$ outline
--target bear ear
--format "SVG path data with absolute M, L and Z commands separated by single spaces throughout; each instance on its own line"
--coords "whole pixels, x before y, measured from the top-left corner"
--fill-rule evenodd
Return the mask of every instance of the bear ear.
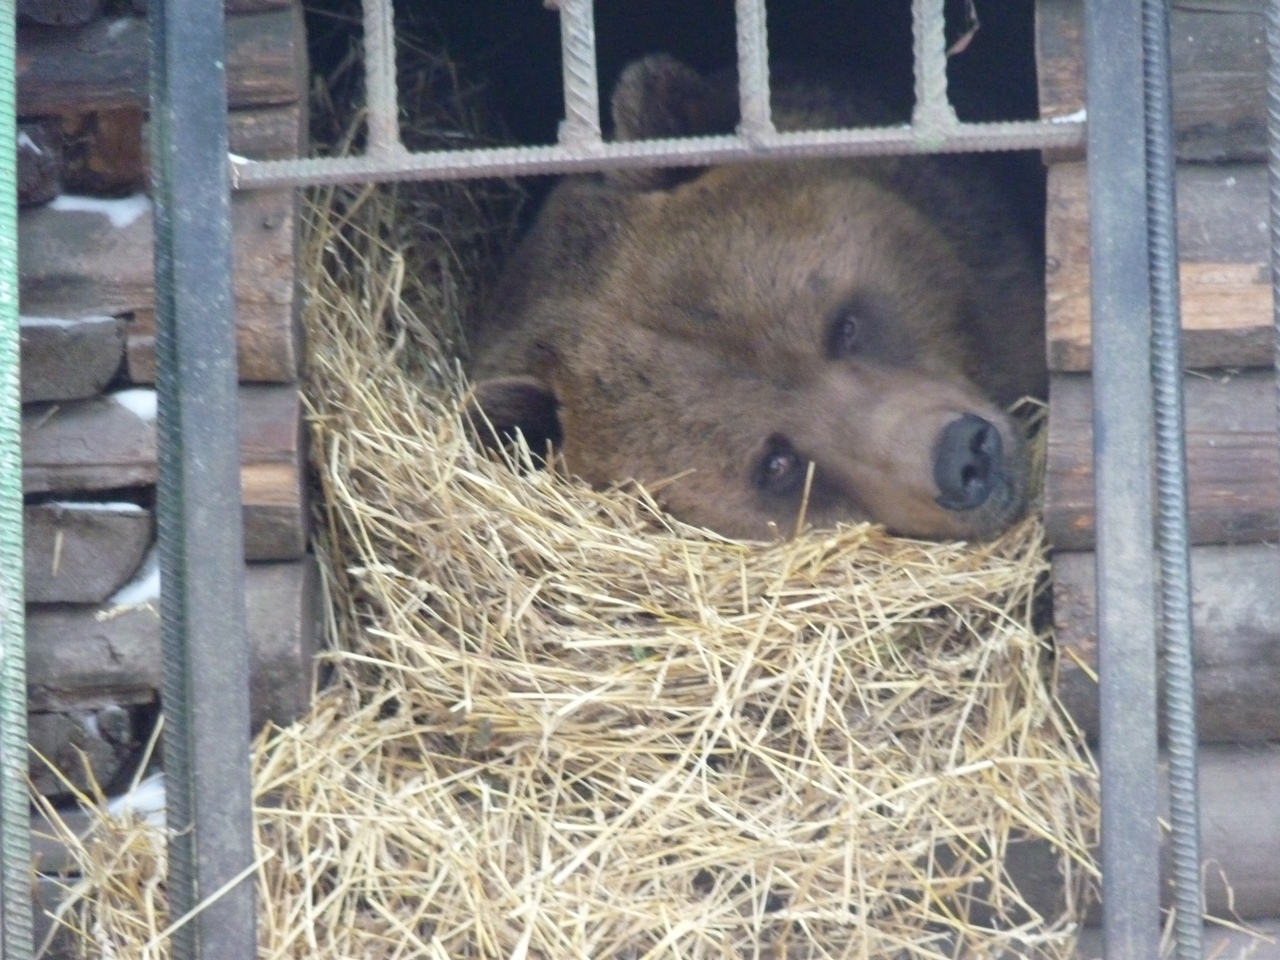
M 653 54 L 632 62 L 621 74 L 612 96 L 612 112 L 615 140 L 630 141 L 731 133 L 736 123 L 736 99 L 731 89 L 720 90 L 687 65 L 666 54 Z M 615 182 L 638 189 L 664 189 L 695 176 L 700 171 L 692 168 L 658 168 L 617 171 L 610 175 Z
M 486 379 L 475 384 L 465 412 L 474 443 L 490 449 L 504 447 L 514 440 L 517 430 L 523 435 L 530 450 L 537 457 L 545 455 L 548 445 L 558 446 L 563 438 L 557 411 L 558 403 L 553 393 L 540 381 L 525 375 Z

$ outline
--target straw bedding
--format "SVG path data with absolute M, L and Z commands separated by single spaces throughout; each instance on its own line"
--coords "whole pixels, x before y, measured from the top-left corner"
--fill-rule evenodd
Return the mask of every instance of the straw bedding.
M 317 547 L 329 575 L 329 683 L 302 722 L 263 733 L 254 747 L 261 955 L 265 957 L 591 958 L 1072 956 L 1075 927 L 1095 872 L 1087 852 L 1096 834 L 1095 771 L 1051 693 L 1052 650 L 1031 625 L 1045 563 L 1039 521 L 1028 520 L 996 543 L 972 547 L 899 541 L 868 525 L 808 533 L 777 545 L 747 545 L 674 524 L 639 490 L 596 491 L 529 464 L 526 450 L 504 464 L 470 447 L 458 412 L 466 388 L 456 366 L 458 322 L 506 201 L 495 184 L 318 190 L 305 225 L 312 448 L 323 503 Z M 84 877 L 63 919 L 81 932 L 86 952 L 122 958 L 167 956 L 161 861 L 153 828 L 106 818 L 79 849 Z M 1041 849 L 1052 883 L 1010 876 L 1004 852 Z

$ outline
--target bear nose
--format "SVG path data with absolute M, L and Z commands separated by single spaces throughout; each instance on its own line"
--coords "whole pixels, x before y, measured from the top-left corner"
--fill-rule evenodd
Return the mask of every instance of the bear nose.
M 973 414 L 965 414 L 947 425 L 941 433 L 934 449 L 934 479 L 940 493 L 935 502 L 948 510 L 967 510 L 977 508 L 987 501 L 993 489 L 998 467 L 1002 457 L 1002 441 L 998 430 L 990 421 Z

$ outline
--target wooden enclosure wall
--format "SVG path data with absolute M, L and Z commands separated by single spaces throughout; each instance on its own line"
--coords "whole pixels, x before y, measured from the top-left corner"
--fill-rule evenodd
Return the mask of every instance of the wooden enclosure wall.
M 153 250 L 147 143 L 148 33 L 144 4 L 80 0 L 20 0 L 18 42 L 19 249 L 23 478 L 31 741 L 36 751 L 62 771 L 33 756 L 31 771 L 37 790 L 56 796 L 90 781 L 111 789 L 133 770 L 155 718 L 160 672 L 154 509 L 156 472 Z M 298 387 L 300 344 L 297 266 L 300 212 L 295 190 L 234 195 L 231 208 L 240 395 L 241 471 L 250 628 L 254 653 L 253 722 L 290 721 L 308 705 L 317 623 L 316 571 L 308 553 L 303 414 Z M 307 145 L 307 57 L 301 5 L 293 0 L 227 0 L 227 62 L 231 153 L 258 159 L 295 158 Z
M 1172 50 L 1189 491 L 1200 740 L 1206 745 L 1201 765 L 1203 853 L 1213 864 L 1206 874 L 1208 907 L 1220 916 L 1280 919 L 1280 805 L 1275 798 L 1280 720 L 1280 454 L 1278 441 L 1265 150 L 1265 37 L 1260 5 L 1240 3 L 1175 3 L 1172 16 Z M 1054 607 L 1062 697 L 1088 737 L 1097 738 L 1096 632 L 1090 359 L 1088 196 L 1084 158 L 1054 154 L 1049 161 L 1046 247 L 1048 356 L 1051 371 L 1046 523 L 1053 547 Z M 1070 116 L 1084 109 L 1083 9 L 1080 0 L 1038 0 L 1037 45 L 1042 116 Z

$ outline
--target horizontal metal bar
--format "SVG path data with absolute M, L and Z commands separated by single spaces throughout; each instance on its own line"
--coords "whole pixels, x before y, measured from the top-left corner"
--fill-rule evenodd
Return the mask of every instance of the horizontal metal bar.
M 1085 122 L 1069 120 L 959 125 L 946 135 L 932 136 L 913 131 L 909 126 L 813 131 L 781 132 L 749 140 L 736 136 L 722 136 L 575 145 L 497 148 L 411 153 L 392 157 L 366 156 L 265 161 L 237 161 L 232 164 L 232 184 L 236 189 L 257 189 L 310 184 L 332 184 L 390 180 L 457 179 L 574 173 L 614 168 L 705 165 L 734 162 L 848 156 L 1077 148 L 1084 144 Z

